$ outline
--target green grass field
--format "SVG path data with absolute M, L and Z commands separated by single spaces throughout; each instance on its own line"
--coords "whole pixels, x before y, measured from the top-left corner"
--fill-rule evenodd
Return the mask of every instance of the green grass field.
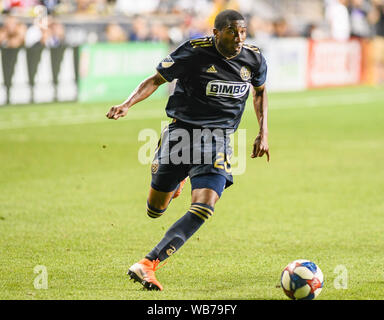
M 127 279 L 126 272 L 129 266 L 144 256 L 161 238 L 169 226 L 189 209 L 190 185 L 186 186 L 181 196 L 173 202 L 164 216 L 155 220 L 147 218 L 145 207 L 150 178 L 150 165 L 139 164 L 138 151 L 145 142 L 137 140 L 140 130 L 148 128 L 160 131 L 160 122 L 167 119 L 164 112 L 165 99 L 139 103 L 124 119 L 116 121 L 108 120 L 103 116 L 111 104 L 65 104 L 0 107 L 0 299 L 287 299 L 278 284 L 283 266 L 298 258 L 310 259 L 319 265 L 325 275 L 325 285 L 318 299 L 384 299 L 383 227 L 384 223 L 384 90 L 370 86 L 315 90 L 298 93 L 274 93 L 269 95 L 269 121 L 271 160 L 250 158 L 251 146 L 258 129 L 250 101 L 241 124 L 247 131 L 247 154 L 246 173 L 235 177 L 235 184 L 225 191 L 215 210 L 215 214 L 156 275 L 164 287 L 164 292 L 148 292 Z M 48 273 L 48 289 L 34 289 L 35 269 L 39 264 L 45 266 Z M 338 289 L 335 285 L 344 274 L 345 289 Z

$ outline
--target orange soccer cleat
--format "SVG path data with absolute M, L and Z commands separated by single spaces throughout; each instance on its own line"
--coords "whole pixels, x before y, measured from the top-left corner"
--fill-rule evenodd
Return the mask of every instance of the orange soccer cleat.
M 178 188 L 175 192 L 172 198 L 173 199 L 177 198 L 180 195 L 187 180 L 187 178 L 186 178 L 182 181 L 181 181 Z
M 146 289 L 151 290 L 158 290 L 162 291 L 163 289 L 162 285 L 158 281 L 155 276 L 155 271 L 159 269 L 162 266 L 158 267 L 160 262 L 158 259 L 152 261 L 145 258 L 136 263 L 130 267 L 127 273 L 134 282 L 140 282 Z

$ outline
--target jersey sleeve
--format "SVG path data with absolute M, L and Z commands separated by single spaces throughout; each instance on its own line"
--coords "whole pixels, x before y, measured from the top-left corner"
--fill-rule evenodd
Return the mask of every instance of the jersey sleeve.
M 263 55 L 260 52 L 260 58 L 261 56 L 260 63 L 258 69 L 254 70 L 253 72 L 253 76 L 251 80 L 251 82 L 254 87 L 258 87 L 263 85 L 265 83 L 267 75 L 267 64 L 265 59 Z
M 174 81 L 172 80 L 180 78 L 186 73 L 192 59 L 193 55 L 193 49 L 189 41 L 188 41 L 178 47 L 175 51 L 170 54 L 161 61 L 155 69 L 160 73 L 163 78 L 169 82 Z

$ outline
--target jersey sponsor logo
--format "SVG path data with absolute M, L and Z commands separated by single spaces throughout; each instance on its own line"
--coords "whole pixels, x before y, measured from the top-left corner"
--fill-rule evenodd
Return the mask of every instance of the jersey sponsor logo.
M 162 60 L 161 65 L 163 68 L 167 68 L 171 67 L 174 63 L 174 61 L 170 55 L 167 56 L 167 57 Z
M 208 83 L 206 89 L 206 95 L 211 96 L 238 98 L 244 96 L 248 91 L 249 87 L 249 83 L 239 82 L 226 81 L 218 80 L 213 80 Z
M 243 66 L 240 70 L 240 74 L 241 78 L 245 81 L 248 81 L 251 77 L 251 71 L 249 67 L 247 66 Z
M 217 73 L 217 71 L 214 65 L 212 65 L 205 71 L 208 73 Z

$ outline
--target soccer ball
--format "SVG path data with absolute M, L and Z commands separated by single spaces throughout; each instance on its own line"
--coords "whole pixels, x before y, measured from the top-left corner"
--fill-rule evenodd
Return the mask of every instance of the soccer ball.
M 324 280 L 323 274 L 319 267 L 314 263 L 308 260 L 299 259 L 292 262 L 287 265 L 282 272 L 281 277 L 281 285 L 285 294 L 290 298 L 294 300 L 310 300 L 314 299 L 319 295 L 321 291 L 323 286 Z

